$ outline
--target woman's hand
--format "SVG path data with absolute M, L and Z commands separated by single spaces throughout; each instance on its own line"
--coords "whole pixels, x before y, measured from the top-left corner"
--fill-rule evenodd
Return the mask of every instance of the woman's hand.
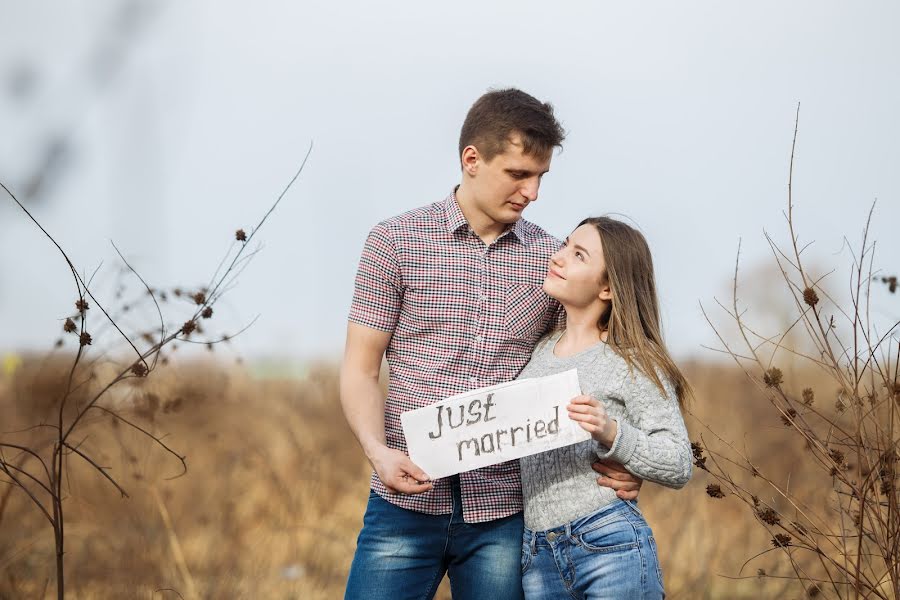
M 615 439 L 618 429 L 616 420 L 609 417 L 602 403 L 593 397 L 585 395 L 579 395 L 571 400 L 567 407 L 569 419 L 575 421 L 597 441 L 609 448 Z

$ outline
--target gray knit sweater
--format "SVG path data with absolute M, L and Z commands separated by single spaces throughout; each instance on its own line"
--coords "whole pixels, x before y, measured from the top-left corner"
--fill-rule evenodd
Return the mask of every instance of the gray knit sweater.
M 552 352 L 563 331 L 559 331 L 552 334 L 536 347 L 530 361 L 518 378 L 540 377 L 576 368 L 582 392 L 603 402 L 608 414 L 617 421 L 618 432 L 611 448 L 592 440 L 530 456 L 520 459 L 525 510 L 525 526 L 532 530 L 541 531 L 556 527 L 589 514 L 616 500 L 613 489 L 598 485 L 591 464 L 599 457 L 618 461 L 630 472 L 644 479 L 674 488 L 681 488 L 691 478 L 692 456 L 689 439 L 672 384 L 664 378 L 665 396 L 649 378 L 636 369 L 631 373 L 626 362 L 603 342 L 572 356 L 560 358 Z

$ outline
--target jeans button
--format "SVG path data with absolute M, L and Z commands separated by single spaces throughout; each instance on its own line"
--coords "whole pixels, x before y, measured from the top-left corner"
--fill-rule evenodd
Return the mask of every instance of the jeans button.
M 557 539 L 557 535 L 556 533 L 552 531 L 548 533 L 546 537 L 549 542 L 553 542 Z

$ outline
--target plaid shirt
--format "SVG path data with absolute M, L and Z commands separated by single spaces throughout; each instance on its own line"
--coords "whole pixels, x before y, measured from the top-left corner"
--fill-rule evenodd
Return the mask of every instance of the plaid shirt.
M 528 361 L 536 340 L 562 317 L 562 308 L 541 290 L 550 255 L 559 248 L 560 242 L 529 221 L 519 220 L 488 246 L 471 230 L 456 201 L 455 192 L 444 200 L 403 214 L 378 224 L 369 234 L 359 264 L 349 321 L 393 334 L 385 352 L 391 378 L 385 405 L 385 432 L 388 447 L 407 451 L 399 414 L 472 389 L 513 380 Z M 459 474 L 465 522 L 481 522 L 506 517 L 522 510 L 521 482 L 518 460 Z M 452 513 L 450 478 L 436 480 L 432 490 L 416 495 L 391 494 L 373 472 L 371 488 L 387 500 L 403 508 L 430 514 Z

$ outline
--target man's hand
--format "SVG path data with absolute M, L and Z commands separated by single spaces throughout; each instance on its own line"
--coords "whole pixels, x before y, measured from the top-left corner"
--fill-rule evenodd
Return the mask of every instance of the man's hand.
M 389 492 L 405 494 L 419 494 L 433 489 L 433 484 L 425 472 L 413 463 L 406 454 L 401 451 L 384 446 L 372 455 L 371 462 L 381 481 Z
M 601 475 L 597 480 L 598 485 L 608 487 L 616 491 L 617 497 L 624 500 L 633 500 L 637 499 L 641 487 L 643 483 L 643 479 L 637 477 L 626 471 L 622 465 L 616 462 L 605 460 L 598 460 L 592 464 L 593 470 Z

